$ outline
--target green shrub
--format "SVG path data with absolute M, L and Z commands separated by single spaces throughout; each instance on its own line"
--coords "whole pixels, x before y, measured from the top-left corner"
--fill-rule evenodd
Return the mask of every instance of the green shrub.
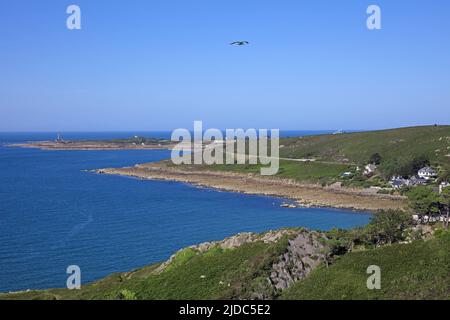
M 135 293 L 131 291 L 126 289 L 122 289 L 119 293 L 119 299 L 122 300 L 137 300 L 137 297 Z

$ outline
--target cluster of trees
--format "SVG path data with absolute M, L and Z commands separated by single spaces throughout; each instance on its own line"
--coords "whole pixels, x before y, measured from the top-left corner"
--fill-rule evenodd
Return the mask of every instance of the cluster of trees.
M 402 211 L 389 210 L 387 211 L 381 211 L 373 215 L 370 223 L 365 227 L 363 240 L 376 246 L 395 243 L 404 240 L 405 236 L 404 230 L 411 226 L 412 222 L 411 216 L 407 213 Z
M 399 175 L 406 178 L 417 174 L 418 170 L 426 166 L 430 165 L 429 159 L 425 156 L 417 156 L 411 158 L 407 157 L 390 159 L 383 161 L 380 169 L 383 173 L 385 177 L 389 178 L 395 175 Z
M 450 187 L 444 188 L 440 194 L 436 193 L 429 187 L 421 186 L 411 189 L 407 194 L 409 200 L 410 208 L 416 213 L 420 215 L 440 215 L 444 214 L 446 217 L 446 221 L 445 226 L 448 230 L 449 226 L 450 210 Z
M 412 226 L 412 222 L 411 215 L 403 211 L 393 210 L 375 212 L 369 224 L 364 227 L 348 230 L 335 229 L 328 232 L 327 235 L 330 239 L 330 244 L 333 244 L 332 251 L 335 254 L 339 255 L 352 250 L 355 245 L 360 245 L 370 247 L 377 247 L 386 244 L 392 244 L 400 241 L 404 241 L 406 237 L 405 230 Z
M 399 175 L 406 178 L 417 174 L 418 170 L 426 166 L 430 165 L 429 157 L 423 155 L 412 157 L 402 157 L 389 159 L 385 159 L 378 153 L 373 153 L 369 158 L 368 163 L 380 166 L 380 170 L 383 174 L 385 178 L 389 178 L 395 175 Z

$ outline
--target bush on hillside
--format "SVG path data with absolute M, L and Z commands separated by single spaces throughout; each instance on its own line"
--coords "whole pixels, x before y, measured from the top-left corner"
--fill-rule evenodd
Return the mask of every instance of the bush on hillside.
M 370 247 L 374 246 L 378 247 L 384 244 L 390 244 L 405 240 L 406 236 L 405 230 L 412 226 L 412 220 L 410 214 L 401 211 L 392 210 L 375 212 L 369 224 L 364 227 L 348 230 L 334 229 L 328 232 L 327 235 L 330 239 L 339 240 L 336 244 L 335 252 L 342 254 L 353 249 L 354 246 L 366 246 Z
M 122 300 L 137 300 L 136 294 L 130 290 L 124 289 L 119 292 L 119 299 Z
M 411 188 L 406 194 L 408 198 L 410 208 L 416 213 L 422 215 L 431 214 L 435 214 L 439 212 L 439 198 L 437 193 L 436 193 L 430 188 L 426 186 L 418 186 L 420 187 Z
M 413 224 L 410 214 L 402 211 L 390 210 L 386 211 L 380 211 L 374 214 L 369 224 L 364 228 L 366 240 L 369 243 L 378 246 L 385 244 L 390 244 L 405 240 L 404 231 Z
M 374 155 L 373 153 L 369 159 L 369 163 L 376 165 L 380 165 L 382 161 L 382 158 L 380 154 L 378 153 L 374 153 Z

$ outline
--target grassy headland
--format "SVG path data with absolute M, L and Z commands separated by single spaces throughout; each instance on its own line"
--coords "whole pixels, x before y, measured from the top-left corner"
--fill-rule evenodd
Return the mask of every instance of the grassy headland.
M 101 170 L 105 173 L 119 174 L 152 179 L 174 180 L 231 191 L 287 197 L 299 201 L 301 205 L 314 206 L 326 206 L 364 210 L 391 209 L 406 207 L 404 193 L 391 187 L 388 180 L 394 175 L 411 176 L 417 174 L 417 170 L 426 165 L 432 166 L 438 173 L 440 179 L 448 179 L 450 170 L 450 126 L 425 126 L 365 132 L 359 132 L 310 136 L 291 138 L 281 138 L 280 143 L 280 165 L 278 173 L 274 176 L 268 177 L 260 176 L 261 165 L 220 164 L 212 165 L 174 165 L 169 161 L 141 165 L 131 168 Z M 376 154 L 377 170 L 370 175 L 364 175 L 364 167 L 372 161 Z
M 336 182 L 342 182 L 346 185 L 359 187 L 376 186 L 385 186 L 385 181 L 393 175 L 400 174 L 407 174 L 412 175 L 417 173 L 415 165 L 429 164 L 438 170 L 441 176 L 446 175 L 450 172 L 450 126 L 423 126 L 375 131 L 332 134 L 287 138 L 280 138 L 280 169 L 277 176 L 302 182 L 328 184 Z M 217 165 L 215 166 L 204 166 L 210 169 L 225 170 L 247 173 L 258 173 L 261 165 Z M 376 174 L 370 177 L 363 177 L 362 172 L 365 165 L 371 163 L 371 158 L 375 154 L 380 156 Z M 342 177 L 343 172 L 351 172 L 351 177 Z M 311 159 L 311 161 L 301 162 L 297 159 Z

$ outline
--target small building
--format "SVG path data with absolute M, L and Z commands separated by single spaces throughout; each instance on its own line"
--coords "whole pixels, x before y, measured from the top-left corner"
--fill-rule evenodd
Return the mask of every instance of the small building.
M 341 175 L 341 177 L 350 177 L 354 174 L 353 173 L 349 171 L 347 172 L 343 172 Z
M 428 180 L 432 179 L 437 177 L 437 173 L 430 167 L 424 167 L 418 171 L 418 175 L 420 179 L 421 178 Z
M 409 185 L 409 180 L 399 176 L 393 176 L 389 183 L 395 189 L 400 189 Z
M 365 166 L 364 175 L 369 176 L 369 175 L 373 175 L 374 173 L 377 168 L 377 166 L 373 164 L 369 164 Z
M 426 185 L 428 181 L 427 179 L 415 176 L 412 176 L 408 181 L 408 186 L 417 186 Z
M 64 140 L 60 134 L 61 133 L 58 133 L 56 138 L 55 141 L 56 143 L 61 144 L 66 144 L 69 142 L 65 140 Z

